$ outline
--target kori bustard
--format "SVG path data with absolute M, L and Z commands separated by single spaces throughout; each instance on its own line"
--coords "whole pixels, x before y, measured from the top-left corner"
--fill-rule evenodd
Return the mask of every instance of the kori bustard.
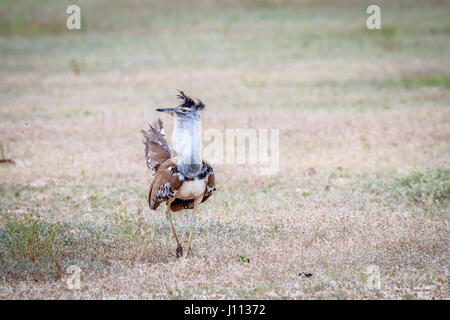
M 174 117 L 174 127 L 172 135 L 173 150 L 169 145 L 164 136 L 163 124 L 160 119 L 151 125 L 148 131 L 140 130 L 144 136 L 146 162 L 154 177 L 150 187 L 148 200 L 150 208 L 155 211 L 162 202 L 167 204 L 166 216 L 177 245 L 175 256 L 179 257 L 183 255 L 183 249 L 175 231 L 170 213 L 186 209 L 193 209 L 193 215 L 190 227 L 187 249 L 187 256 L 191 251 L 191 245 L 196 219 L 196 211 L 199 204 L 207 200 L 215 190 L 215 179 L 213 170 L 209 163 L 202 159 L 201 114 L 206 106 L 198 99 L 194 100 L 179 90 L 178 98 L 182 100 L 181 104 L 172 108 L 158 108 L 157 111 L 166 112 Z

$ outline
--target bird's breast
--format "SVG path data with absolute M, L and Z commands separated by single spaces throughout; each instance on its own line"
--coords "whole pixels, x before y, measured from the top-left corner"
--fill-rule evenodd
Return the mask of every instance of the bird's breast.
M 199 197 L 204 195 L 206 187 L 206 180 L 204 179 L 199 179 L 201 180 L 184 181 L 183 183 L 177 192 L 175 196 L 176 198 L 188 200 L 186 199 L 194 199 L 199 198 Z

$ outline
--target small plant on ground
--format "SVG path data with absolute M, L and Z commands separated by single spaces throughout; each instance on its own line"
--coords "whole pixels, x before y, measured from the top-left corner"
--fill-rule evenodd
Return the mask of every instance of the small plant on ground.
M 59 251 L 56 242 L 56 238 L 60 231 L 60 223 L 50 223 L 42 220 L 37 209 L 22 216 L 15 215 L 5 212 L 4 216 L 6 220 L 4 227 L 0 229 L 0 247 L 2 252 L 1 259 L 10 259 L 18 263 L 29 264 L 38 264 L 39 261 L 48 261 L 52 266 L 53 271 L 57 273 L 57 277 L 62 275 L 62 268 L 59 262 Z

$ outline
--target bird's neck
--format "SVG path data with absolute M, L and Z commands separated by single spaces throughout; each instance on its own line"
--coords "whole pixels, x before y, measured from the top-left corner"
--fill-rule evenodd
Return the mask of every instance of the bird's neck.
M 202 127 L 201 120 L 183 119 L 175 118 L 173 134 L 172 135 L 172 144 L 179 157 L 179 160 L 177 164 L 178 170 L 180 170 L 183 175 L 189 178 L 193 178 L 201 171 L 202 165 Z

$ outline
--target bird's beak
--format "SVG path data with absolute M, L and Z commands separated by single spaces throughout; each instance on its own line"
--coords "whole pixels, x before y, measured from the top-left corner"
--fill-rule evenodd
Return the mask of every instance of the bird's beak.
M 161 112 L 165 112 L 171 114 L 172 116 L 175 111 L 175 108 L 157 108 L 156 111 Z

